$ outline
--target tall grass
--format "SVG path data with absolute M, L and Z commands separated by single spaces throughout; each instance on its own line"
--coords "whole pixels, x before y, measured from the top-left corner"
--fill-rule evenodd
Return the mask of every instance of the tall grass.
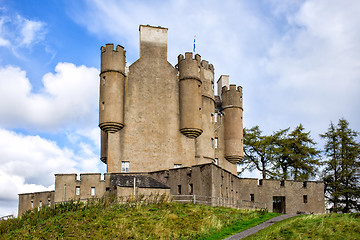
M 232 234 L 229 230 L 230 226 L 243 224 L 247 225 L 255 219 L 273 217 L 265 211 L 240 210 L 229 208 L 189 204 L 170 203 L 165 195 L 156 195 L 148 197 L 141 196 L 137 198 L 127 199 L 120 203 L 114 198 L 93 199 L 85 203 L 72 201 L 55 205 L 51 207 L 44 207 L 39 210 L 28 211 L 21 217 L 0 222 L 0 239 L 22 239 L 26 238 L 45 239 L 160 239 L 221 239 L 222 237 L 214 236 L 220 232 L 225 231 L 227 235 Z

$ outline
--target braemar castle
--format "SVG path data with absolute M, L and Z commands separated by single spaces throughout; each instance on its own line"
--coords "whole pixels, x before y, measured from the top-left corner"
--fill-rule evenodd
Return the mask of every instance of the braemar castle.
M 107 44 L 101 48 L 100 92 L 99 109 L 99 126 L 101 130 L 101 159 L 107 166 L 107 171 L 103 176 L 99 173 L 69 174 L 55 174 L 55 191 L 19 194 L 19 216 L 27 210 L 45 205 L 77 199 L 87 199 L 93 197 L 101 197 L 111 192 L 119 196 L 127 196 L 133 194 L 167 194 L 173 197 L 207 198 L 208 203 L 214 205 L 224 205 L 236 207 L 257 207 L 266 208 L 270 211 L 286 213 L 308 212 L 321 213 L 325 211 L 323 182 L 315 181 L 302 182 L 247 178 L 238 178 L 237 173 L 237 165 L 243 159 L 243 110 L 242 87 L 229 84 L 229 76 L 222 74 L 215 84 L 214 77 L 214 66 L 205 60 L 201 60 L 200 55 L 189 52 L 179 55 L 177 65 L 173 66 L 167 61 L 167 28 L 140 25 L 140 58 L 128 67 L 126 65 L 126 53 L 123 47 L 119 45 Z M 215 86 L 218 90 L 218 97 L 214 93 Z

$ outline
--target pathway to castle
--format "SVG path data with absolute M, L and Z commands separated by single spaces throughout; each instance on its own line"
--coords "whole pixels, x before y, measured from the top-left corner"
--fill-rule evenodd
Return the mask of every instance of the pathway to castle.
M 229 237 L 223 240 L 235 240 L 242 239 L 256 233 L 262 229 L 263 229 L 272 225 L 275 223 L 283 220 L 289 218 L 296 216 L 296 214 L 291 215 L 289 214 L 285 214 L 273 218 L 263 223 L 251 228 L 236 234 Z

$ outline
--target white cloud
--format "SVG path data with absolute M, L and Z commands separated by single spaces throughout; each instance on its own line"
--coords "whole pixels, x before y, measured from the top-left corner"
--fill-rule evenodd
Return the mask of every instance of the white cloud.
M 3 11 L 2 15 L 0 18 L 0 46 L 10 48 L 14 51 L 15 55 L 19 54 L 18 48 L 19 49 L 24 47 L 28 48 L 32 46 L 37 43 L 41 42 L 44 38 L 47 32 L 45 23 L 40 21 L 32 20 L 25 18 L 20 15 L 12 16 L 14 15 L 7 15 L 6 11 Z
M 23 18 L 19 16 L 18 17 L 20 23 L 21 33 L 21 39 L 20 44 L 28 47 L 32 44 L 42 40 L 46 32 L 45 33 L 44 27 L 44 23 L 39 21 L 34 21 Z
M 1 169 L 0 170 L 0 201 L 10 205 L 7 207 L 0 207 L 0 216 L 12 213 L 16 213 L 18 194 L 32 192 L 50 190 L 54 190 L 54 173 L 60 173 L 93 172 L 100 172 L 99 166 L 100 162 L 98 158 L 98 154 L 94 152 L 94 148 L 87 144 L 79 141 L 74 144 L 74 149 L 60 148 L 57 143 L 37 136 L 28 136 L 20 134 L 0 128 L 0 154 L 2 157 L 0 160 Z M 79 151 L 73 150 L 78 147 Z
M 358 13 L 360 6 L 359 1 L 349 1 L 346 5 L 337 1 L 306 1 L 295 15 L 287 16 L 289 23 L 289 30 L 281 37 L 280 41 L 274 43 L 263 63 L 269 75 L 273 79 L 272 85 L 263 90 L 269 98 L 265 100 L 273 106 L 272 113 L 267 116 L 265 121 L 279 127 L 284 121 L 277 122 L 278 118 L 271 119 L 272 115 L 282 116 L 288 122 L 288 126 L 293 126 L 301 122 L 305 123 L 305 127 L 309 127 L 316 133 L 320 133 L 327 128 L 330 120 L 335 121 L 343 116 L 355 125 L 359 130 L 360 112 L 356 104 L 360 87 L 360 32 L 356 30 L 360 24 L 360 17 Z
M 32 92 L 32 86 L 24 71 L 16 67 L 9 66 L 0 69 L 0 101 L 4 103 L 0 107 L 0 124 L 6 127 L 13 128 L 27 128 L 41 130 L 45 131 L 48 130 L 58 129 L 71 126 L 84 128 L 88 125 L 92 126 L 96 124 L 98 103 L 98 70 L 94 68 L 88 68 L 84 66 L 76 66 L 70 63 L 59 63 L 55 69 L 55 73 L 49 73 L 45 74 L 42 80 L 44 87 L 37 93 Z

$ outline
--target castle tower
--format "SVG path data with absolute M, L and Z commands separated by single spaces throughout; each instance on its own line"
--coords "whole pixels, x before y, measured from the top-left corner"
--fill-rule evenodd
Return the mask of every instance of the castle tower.
M 179 93 L 180 124 L 180 132 L 189 138 L 196 138 L 202 134 L 202 105 L 201 88 L 202 82 L 200 78 L 200 63 L 201 59 L 200 55 L 196 54 L 194 60 L 192 52 L 185 53 L 185 58 L 181 53 L 178 57 L 179 81 Z
M 243 125 L 242 116 L 243 112 L 242 99 L 242 89 L 240 86 L 236 88 L 236 85 L 230 85 L 229 90 L 225 85 L 222 89 L 221 97 L 222 99 L 222 110 L 224 114 L 224 131 L 225 153 L 225 157 L 229 162 L 234 163 L 238 163 L 243 157 Z
M 125 52 L 123 46 L 117 45 L 116 50 L 114 50 L 113 44 L 106 44 L 106 46 L 101 48 L 101 62 L 100 85 L 99 116 L 99 126 L 102 132 L 101 137 L 101 141 L 102 145 L 101 150 L 101 157 L 102 161 L 107 163 L 107 172 L 120 172 L 120 131 L 124 126 L 124 113 L 124 91 L 125 69 Z
M 202 82 L 201 93 L 202 91 L 202 128 L 203 132 L 196 140 L 196 163 L 199 164 L 213 162 L 215 158 L 215 152 L 214 145 L 212 142 L 215 138 L 215 131 L 214 133 L 215 125 L 214 119 L 215 115 L 215 110 L 214 87 L 214 66 L 207 61 L 203 60 L 201 62 L 200 74 L 200 78 Z

